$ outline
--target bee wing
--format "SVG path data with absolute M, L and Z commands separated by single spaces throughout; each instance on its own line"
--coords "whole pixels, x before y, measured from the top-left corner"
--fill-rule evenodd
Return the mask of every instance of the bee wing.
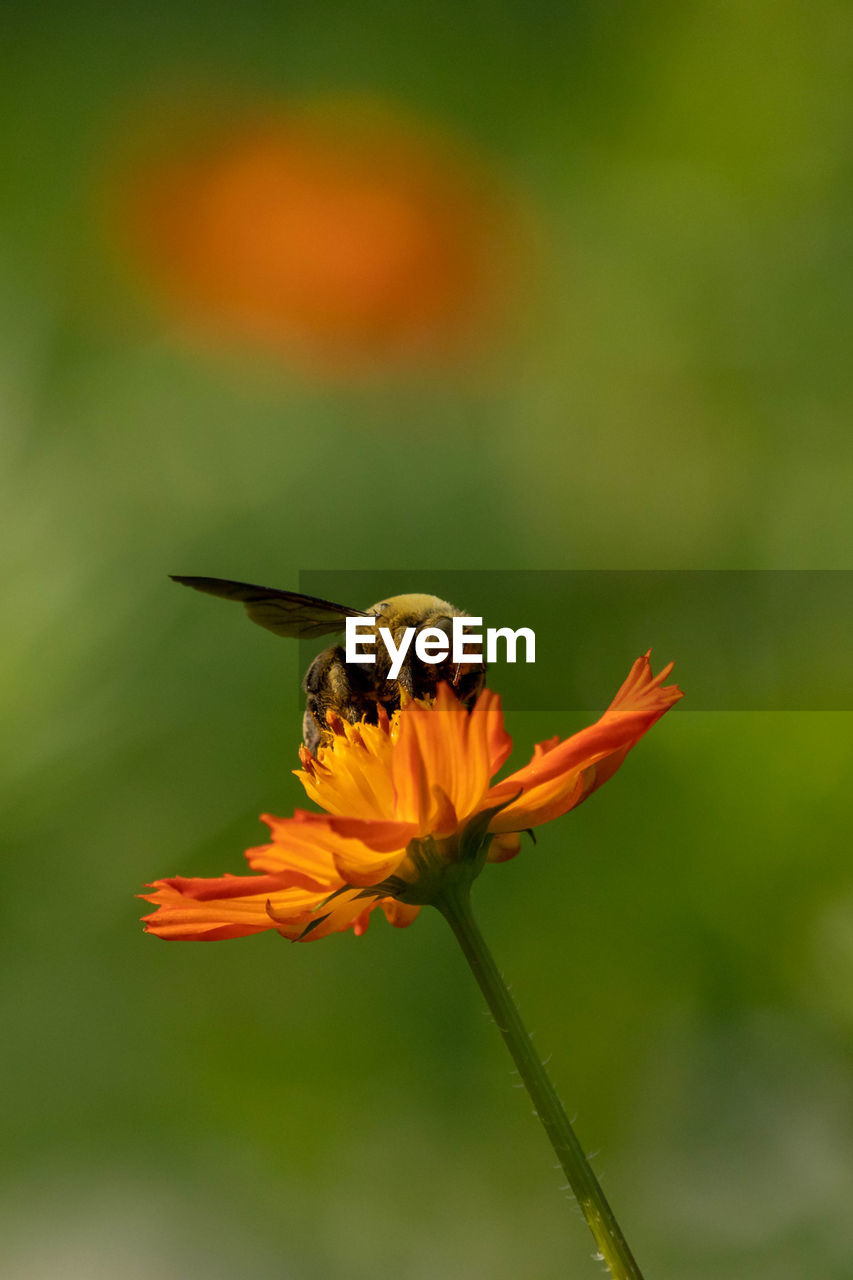
M 174 581 L 205 593 L 243 603 L 249 618 L 254 622 L 278 635 L 299 638 L 310 638 L 344 630 L 345 618 L 369 616 L 362 611 L 310 596 L 261 586 L 216 578 L 170 575 Z

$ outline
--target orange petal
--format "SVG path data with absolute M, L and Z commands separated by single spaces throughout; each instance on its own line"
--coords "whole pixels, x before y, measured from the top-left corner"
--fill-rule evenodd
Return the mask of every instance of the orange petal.
M 490 829 L 495 832 L 517 831 L 549 821 L 572 809 L 614 774 L 633 745 L 683 695 L 676 685 L 662 687 L 662 682 L 673 668 L 671 663 L 654 678 L 647 654 L 637 660 L 607 711 L 595 724 L 557 744 L 551 741 L 538 745 L 531 762 L 491 789 L 486 804 L 497 803 L 519 791 L 523 792 L 493 819 Z
M 368 852 L 361 846 L 357 846 L 358 852 L 355 857 L 347 850 L 347 844 L 356 845 L 356 842 L 341 842 L 340 848 L 334 855 L 336 870 L 342 881 L 346 884 L 362 888 L 367 888 L 378 884 L 394 873 L 406 856 L 405 847 L 389 855 L 374 854 L 369 859 L 364 856 Z
M 158 909 L 144 918 L 146 931 L 164 938 L 187 940 L 214 940 L 245 936 L 275 927 L 267 912 L 267 903 L 271 900 L 287 902 L 292 910 L 308 916 L 327 892 L 283 885 L 280 876 L 238 876 L 226 875 L 219 878 L 192 878 L 178 877 L 157 881 L 151 887 L 155 893 L 142 895 Z
M 436 834 L 447 820 L 449 802 L 455 812 L 457 825 L 462 824 L 479 809 L 498 761 L 505 759 L 511 743 L 503 728 L 499 698 L 488 690 L 483 691 L 470 713 L 463 708 L 446 683 L 438 687 L 434 706 L 410 705 L 398 718 L 399 731 L 391 761 L 397 816 L 417 823 L 421 835 Z
M 278 818 L 272 815 L 262 815 L 272 830 L 273 843 L 246 850 L 246 856 L 253 869 L 294 877 L 302 876 L 320 885 L 336 879 L 335 860 L 339 855 L 355 866 L 361 860 L 366 868 L 380 860 L 376 855 L 404 849 L 414 832 L 410 824 L 367 820 L 296 810 L 292 818 Z
M 410 822 L 375 819 L 369 820 L 353 817 L 326 815 L 316 815 L 325 820 L 329 830 L 337 837 L 336 850 L 345 840 L 362 848 L 366 859 L 371 851 L 386 854 L 403 848 L 419 833 L 416 825 Z
M 372 907 L 367 907 L 362 910 L 353 923 L 353 931 L 356 937 L 363 936 L 368 929 Z
M 300 871 L 305 868 L 305 882 L 327 893 L 344 883 L 363 887 L 378 883 L 393 871 L 405 855 L 406 845 L 416 832 L 410 824 L 365 820 L 297 810 L 292 818 L 277 818 L 271 815 L 263 815 L 273 831 L 274 843 L 247 850 L 246 856 L 254 869 L 281 874 L 296 883 Z
M 392 898 L 383 898 L 376 903 L 383 911 L 390 924 L 399 928 L 408 927 L 417 917 L 421 909 L 420 905 L 411 905 L 400 902 Z
M 316 759 L 308 757 L 304 750 L 300 753 L 304 769 L 295 771 L 310 799 L 331 814 L 369 819 L 378 815 L 393 816 L 395 810 L 391 775 L 388 763 L 392 748 L 387 716 L 384 723 L 351 725 L 336 718 L 329 723 L 335 734 L 332 744 L 320 747 Z
M 143 919 L 147 932 L 172 940 L 222 940 L 272 930 L 291 940 L 314 939 L 354 927 L 357 933 L 364 932 L 367 916 L 377 904 L 376 900 L 366 903 L 355 891 L 341 895 L 326 907 L 327 891 L 313 892 L 292 887 L 281 888 L 280 878 L 273 876 L 254 876 L 238 877 L 228 875 L 211 879 L 177 877 L 150 885 L 156 892 L 144 896 L 159 908 Z
M 322 901 L 315 903 L 311 911 L 300 910 L 298 903 L 281 898 L 271 897 L 267 904 L 270 926 L 275 928 L 282 936 L 293 941 L 311 941 L 353 928 L 359 937 L 365 930 L 367 918 L 375 905 L 375 900 L 366 903 L 355 891 L 341 896 L 324 906 Z
M 521 837 L 517 831 L 494 835 L 488 850 L 487 861 L 495 863 L 510 860 L 520 852 L 521 844 Z
M 372 912 L 380 907 L 389 922 L 400 929 L 411 924 L 420 912 L 420 907 L 403 904 L 391 898 L 365 900 L 355 893 L 348 896 L 342 895 L 326 913 L 322 908 L 315 913 L 320 922 L 306 934 L 304 919 L 289 921 L 284 913 L 277 912 L 271 902 L 270 911 L 279 919 L 278 930 L 283 936 L 296 940 L 310 941 L 352 928 L 356 936 L 362 936 L 367 930 Z
M 260 819 L 270 827 L 272 842 L 246 850 L 245 855 L 252 869 L 286 877 L 290 883 L 321 888 L 336 878 L 331 850 L 337 839 L 328 826 L 328 816 L 297 809 L 291 818 L 282 818 L 269 814 L 262 814 Z
M 487 727 L 490 761 L 489 765 L 490 777 L 498 771 L 510 756 L 512 749 L 512 739 L 504 725 L 501 700 L 498 694 L 490 694 L 490 699 L 485 708 L 487 717 Z M 476 711 L 483 694 L 475 707 Z M 484 689 L 484 693 L 491 692 Z
M 432 806 L 430 828 L 430 834 L 438 838 L 443 838 L 451 835 L 457 831 L 461 825 L 454 805 L 441 786 L 435 784 L 431 789 L 433 802 Z

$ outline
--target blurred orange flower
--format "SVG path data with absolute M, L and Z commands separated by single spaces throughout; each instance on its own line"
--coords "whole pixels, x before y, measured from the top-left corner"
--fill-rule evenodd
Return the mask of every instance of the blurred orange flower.
M 631 747 L 683 695 L 676 685 L 663 686 L 672 664 L 653 677 L 648 654 L 638 659 L 608 709 L 596 723 L 563 741 L 555 738 L 538 745 L 529 763 L 494 785 L 491 781 L 512 751 L 498 696 L 486 689 L 469 713 L 459 703 L 448 686 L 441 685 L 434 703 L 414 702 L 376 724 L 351 725 L 333 717 L 334 740 L 314 757 L 302 748 L 300 778 L 307 793 L 325 812 L 296 811 L 292 818 L 263 817 L 271 829 L 272 842 L 246 851 L 253 874 L 210 879 L 177 877 L 155 882 L 146 898 L 158 908 L 144 919 L 147 931 L 170 939 L 224 939 L 273 929 L 290 939 L 315 938 L 351 928 L 363 934 L 372 910 L 379 906 L 393 925 L 406 926 L 439 891 L 444 878 L 464 869 L 470 880 L 486 861 L 501 862 L 515 855 L 521 846 L 519 833 L 553 819 L 576 807 L 616 772 Z
M 513 237 L 505 232 L 506 208 L 477 159 L 370 101 L 334 101 L 247 116 L 178 137 L 180 126 L 174 126 L 168 153 L 138 158 L 123 187 L 118 214 L 125 247 L 183 327 L 198 335 L 245 343 L 319 367 L 357 371 L 391 362 L 452 357 L 484 337 L 508 274 Z

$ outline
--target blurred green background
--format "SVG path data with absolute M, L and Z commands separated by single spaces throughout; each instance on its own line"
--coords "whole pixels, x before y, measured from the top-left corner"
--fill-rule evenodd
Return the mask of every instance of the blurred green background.
M 297 587 L 301 571 L 389 569 L 385 592 L 437 589 L 426 570 L 849 568 L 853 532 L 851 421 L 853 10 L 841 2 L 502 4 L 197 4 L 16 4 L 6 7 L 0 83 L 0 420 L 5 538 L 3 964 L 4 1274 L 10 1278 L 196 1276 L 532 1280 L 597 1274 L 586 1235 L 445 925 L 428 912 L 407 932 L 385 927 L 294 948 L 272 934 L 213 946 L 168 945 L 142 935 L 133 894 L 155 876 L 239 871 L 242 849 L 261 840 L 260 811 L 288 812 L 301 796 L 292 769 L 299 732 L 298 651 L 247 625 L 237 610 L 171 586 L 167 572 L 221 575 Z M 609 787 L 478 882 L 478 913 L 588 1150 L 650 1280 L 843 1280 L 853 1271 L 853 891 L 848 777 L 853 756 L 849 714 L 694 712 L 687 699 L 650 734 Z M 478 158 L 516 218 L 518 249 L 500 337 L 474 363 L 308 368 L 297 358 L 202 342 L 172 320 L 107 226 L 102 193 L 162 97 L 175 102 L 189 86 L 268 104 L 367 93 Z M 578 727 L 577 714 L 512 711 L 518 762 L 536 739 Z M 569 615 L 555 617 L 567 665 L 584 667 Z M 636 653 L 628 640 L 616 680 L 589 693 L 590 706 L 606 703 Z M 153 112 L 148 139 L 169 141 L 169 114 Z

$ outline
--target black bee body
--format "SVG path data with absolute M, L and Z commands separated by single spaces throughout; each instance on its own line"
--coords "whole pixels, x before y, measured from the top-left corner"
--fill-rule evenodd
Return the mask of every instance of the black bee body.
M 336 715 L 353 724 L 363 719 L 375 724 L 380 704 L 390 716 L 408 698 L 432 698 L 439 683 L 448 682 L 464 706 L 470 706 L 484 685 L 485 669 L 484 663 L 454 663 L 451 655 L 429 664 L 416 655 L 415 641 L 418 632 L 429 628 L 450 636 L 454 617 L 464 616 L 461 611 L 436 597 L 417 593 L 386 598 L 365 612 L 304 595 L 220 579 L 175 576 L 176 581 L 206 593 L 242 602 L 251 620 L 277 634 L 305 638 L 343 630 L 347 617 L 375 618 L 376 644 L 370 645 L 361 640 L 361 651 L 376 658 L 347 663 L 345 647 L 336 644 L 320 653 L 311 664 L 302 683 L 307 698 L 302 728 L 305 746 L 315 756 L 320 745 L 330 740 L 329 715 Z M 386 628 L 398 650 L 408 627 L 415 630 L 395 678 L 391 676 L 393 658 L 379 635 L 379 628 Z

